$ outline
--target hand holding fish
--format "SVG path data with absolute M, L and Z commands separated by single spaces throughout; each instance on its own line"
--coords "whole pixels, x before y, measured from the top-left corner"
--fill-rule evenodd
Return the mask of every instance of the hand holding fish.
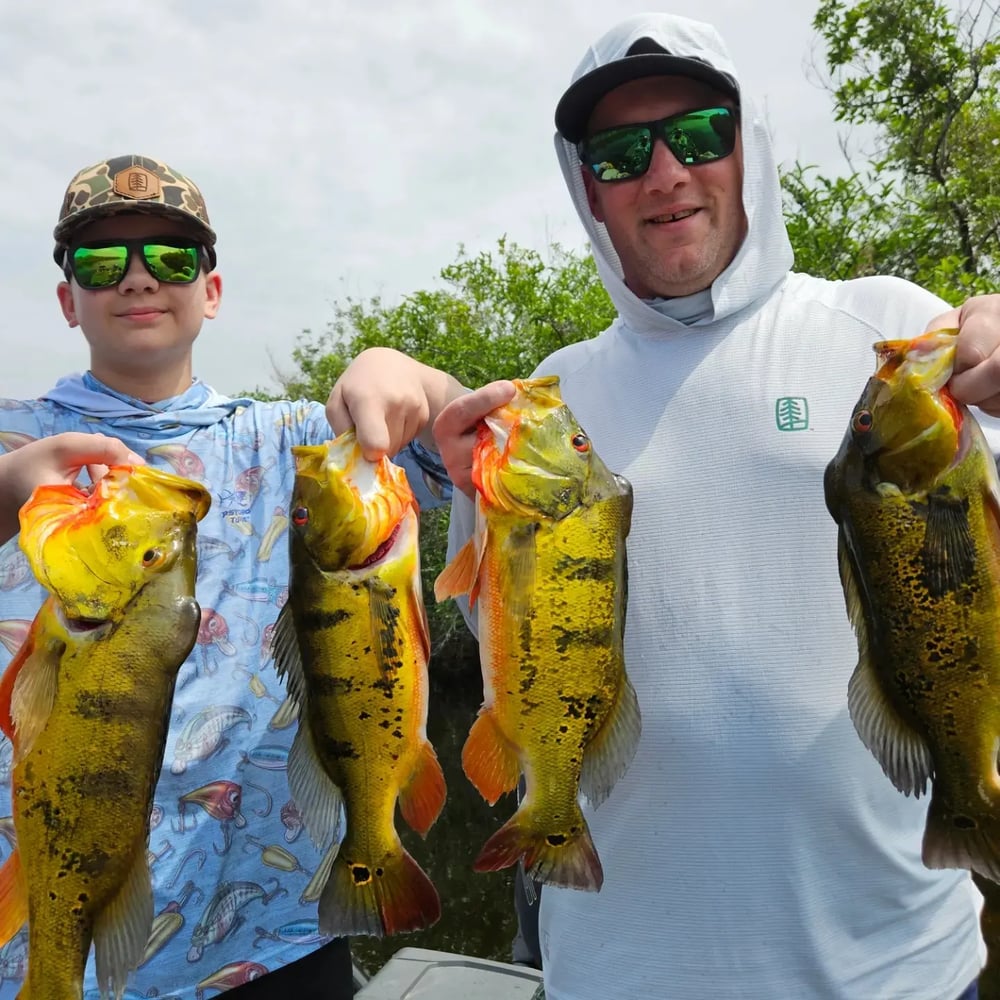
M 957 328 L 959 332 L 956 346 L 954 374 L 949 383 L 949 388 L 959 402 L 968 405 L 974 405 L 993 416 L 1000 416 L 1000 294 L 971 297 L 961 306 L 937 317 L 927 326 L 926 332 L 948 328 Z
M 499 407 L 508 404 L 514 397 L 516 389 L 513 381 L 501 380 L 489 383 L 474 391 L 460 396 L 445 407 L 434 422 L 433 431 L 437 449 L 455 487 L 461 490 L 471 499 L 476 498 L 472 479 L 473 448 L 476 442 L 478 426 L 484 416 Z
M 110 465 L 140 465 L 145 463 L 118 439 L 99 434 L 66 432 L 30 442 L 0 457 L 0 544 L 18 533 L 18 510 L 38 485 L 72 485 L 86 466 L 92 482 L 96 482 L 105 475 Z
M 416 437 L 429 448 L 435 447 L 429 427 L 447 404 L 465 391 L 458 381 L 446 373 L 417 361 L 398 351 L 388 348 L 369 348 L 355 358 L 334 385 L 326 405 L 327 419 L 337 435 L 353 427 L 365 460 L 377 461 L 384 456 L 393 456 Z

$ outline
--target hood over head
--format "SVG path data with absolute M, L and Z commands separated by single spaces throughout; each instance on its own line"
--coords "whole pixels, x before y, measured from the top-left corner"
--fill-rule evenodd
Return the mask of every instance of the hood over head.
M 576 143 L 594 106 L 608 91 L 630 80 L 653 75 L 685 75 L 712 85 L 737 100 L 741 110 L 741 135 L 744 162 L 743 201 L 748 225 L 746 238 L 734 259 L 711 285 L 711 309 L 698 311 L 691 325 L 703 325 L 740 311 L 771 291 L 789 272 L 794 258 L 784 223 L 779 179 L 765 120 L 750 98 L 743 93 L 736 68 L 720 36 L 712 26 L 675 15 L 651 13 L 636 15 L 617 24 L 591 46 L 573 74 L 571 84 L 560 101 L 556 113 L 555 149 L 568 187 L 588 236 L 601 278 L 623 320 L 637 332 L 654 333 L 684 329 L 686 323 L 668 316 L 631 292 L 624 283 L 621 265 L 604 225 L 593 218 L 587 200 Z

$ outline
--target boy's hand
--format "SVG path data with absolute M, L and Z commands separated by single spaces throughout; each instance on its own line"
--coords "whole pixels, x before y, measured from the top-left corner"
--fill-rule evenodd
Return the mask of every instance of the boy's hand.
M 428 448 L 436 448 L 429 427 L 447 403 L 466 391 L 454 378 L 439 370 L 423 364 L 398 351 L 388 348 L 371 348 L 358 355 L 335 383 L 326 405 L 327 419 L 337 435 L 353 426 L 365 459 L 376 461 L 385 455 L 393 456 L 416 437 Z
M 36 440 L 0 457 L 0 543 L 5 542 L 19 531 L 18 512 L 36 487 L 42 485 L 72 485 L 76 480 L 85 467 L 93 483 L 106 474 L 110 465 L 142 465 L 144 461 L 119 440 L 100 434 L 67 432 Z

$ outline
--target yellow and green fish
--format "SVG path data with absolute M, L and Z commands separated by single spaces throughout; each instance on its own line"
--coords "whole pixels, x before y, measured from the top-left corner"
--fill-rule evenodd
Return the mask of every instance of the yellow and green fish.
M 28 920 L 28 970 L 19 1000 L 82 997 L 85 965 L 93 942 L 101 995 L 122 995 L 129 971 L 141 962 L 154 915 L 147 852 L 153 793 L 160 772 L 176 675 L 195 642 L 201 617 L 194 595 L 196 568 L 196 524 L 208 511 L 210 497 L 200 485 L 147 467 L 113 466 L 89 494 L 70 486 L 40 486 L 21 510 L 21 545 L 38 580 L 50 593 L 0 683 L 0 727 L 12 742 L 14 754 L 11 783 L 17 847 L 0 870 L 0 944 L 9 941 Z
M 967 868 L 1000 882 L 1000 538 L 1000 483 L 993 455 L 976 420 L 948 391 L 957 341 L 955 330 L 938 330 L 913 339 L 875 344 L 879 367 L 860 397 L 841 447 L 825 473 L 826 503 L 839 528 L 840 571 L 848 613 L 857 635 L 860 659 L 848 686 L 848 707 L 858 733 L 899 791 L 919 797 L 932 785 L 921 856 L 929 868 Z
M 288 678 L 288 692 L 299 707 L 299 725 L 288 760 L 290 790 L 313 842 L 334 857 L 319 899 L 319 930 L 326 935 L 386 935 L 428 927 L 440 917 L 440 901 L 432 882 L 401 844 L 395 825 L 396 802 L 409 827 L 425 836 L 443 807 L 446 791 L 442 770 L 426 734 L 429 638 L 420 580 L 417 508 L 404 471 L 385 458 L 374 464 L 364 459 L 352 430 L 321 446 L 295 446 L 296 476 L 290 508 L 290 577 L 288 601 L 278 618 L 274 646 L 277 671 Z M 343 807 L 347 833 L 337 852 L 335 841 Z
M 438 599 L 467 593 L 477 613 L 485 700 L 463 750 L 463 767 L 470 780 L 491 805 L 525 776 L 526 792 L 515 815 L 486 842 L 474 864 L 476 871 L 500 870 L 523 858 L 527 874 L 543 883 L 599 891 L 604 873 L 579 801 L 580 791 L 594 807 L 605 800 L 634 757 L 641 731 L 639 704 L 625 669 L 623 642 L 627 597 L 626 539 L 631 523 L 632 491 L 629 482 L 608 470 L 560 395 L 557 377 L 517 381 L 515 399 L 484 417 L 474 451 L 472 476 L 478 493 L 476 534 L 440 575 L 434 588 Z

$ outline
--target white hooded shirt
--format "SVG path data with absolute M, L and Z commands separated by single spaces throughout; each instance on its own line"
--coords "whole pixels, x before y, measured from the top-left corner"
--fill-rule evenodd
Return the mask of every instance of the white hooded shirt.
M 928 871 L 920 858 L 927 802 L 899 794 L 855 733 L 847 708 L 847 686 L 858 656 L 838 577 L 836 526 L 824 505 L 823 472 L 840 444 L 856 401 L 875 366 L 874 341 L 915 337 L 949 305 L 912 284 L 886 276 L 834 283 L 790 272 L 792 253 L 783 222 L 779 181 L 763 116 L 745 94 L 741 99 L 747 237 L 735 258 L 700 300 L 648 304 L 629 292 L 607 233 L 590 215 L 575 147 L 556 135 L 556 152 L 619 318 L 601 336 L 557 351 L 536 372 L 560 377 L 563 396 L 608 466 L 632 482 L 635 504 L 630 535 L 626 662 L 642 711 L 642 739 L 629 770 L 599 809 L 584 808 L 606 875 L 600 893 L 546 887 L 541 901 L 540 932 L 547 1000 L 847 1000 L 955 1000 L 976 976 L 982 960 L 974 890 L 966 871 Z M 623 55 L 638 38 L 649 36 L 674 55 L 697 55 L 740 80 L 714 29 L 679 17 L 651 13 L 626 20 L 594 44 L 572 79 Z M 471 532 L 471 503 L 455 497 L 450 550 L 456 551 Z

